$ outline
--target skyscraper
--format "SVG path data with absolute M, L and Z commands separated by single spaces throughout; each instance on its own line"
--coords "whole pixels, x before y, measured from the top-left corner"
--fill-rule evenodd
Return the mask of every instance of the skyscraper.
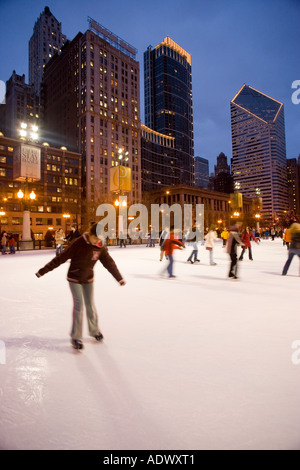
M 287 159 L 287 163 L 288 185 L 289 205 L 289 209 L 295 211 L 295 213 L 300 214 L 300 176 L 299 165 L 296 158 L 291 158 Z
M 148 191 L 156 189 L 166 186 L 172 186 L 176 184 L 177 180 L 176 175 L 175 158 L 174 137 L 167 136 L 159 133 L 143 125 L 141 127 L 142 134 L 141 143 L 142 183 L 142 191 Z
M 150 45 L 144 55 L 145 112 L 145 122 L 146 126 L 162 134 L 175 138 L 175 155 L 177 172 L 176 176 L 177 184 L 194 185 L 194 149 L 193 126 L 192 82 L 191 55 L 167 36 L 163 41 L 153 49 Z
M 232 161 L 232 171 L 235 185 L 238 184 L 239 190 L 243 195 L 251 198 L 261 196 L 263 203 L 262 213 L 267 221 L 282 214 L 288 207 L 287 176 L 285 136 L 284 108 L 282 103 L 244 84 L 231 102 L 231 119 L 233 156 Z
M 132 179 L 132 189 L 129 195 L 129 202 L 141 202 L 140 124 L 139 77 L 139 64 L 136 58 L 137 50 L 129 44 L 89 17 L 89 28 L 84 34 L 80 33 L 69 43 L 64 46 L 61 54 L 55 57 L 47 64 L 44 75 L 45 89 L 45 113 L 46 127 L 51 133 L 51 138 L 70 149 L 77 149 L 82 155 L 83 169 L 82 173 L 83 195 L 85 202 L 95 207 L 100 203 L 110 201 L 113 197 L 110 191 L 109 178 L 110 167 L 120 165 L 120 148 L 124 153 L 128 152 L 128 165 L 131 169 Z
M 200 187 L 207 188 L 208 188 L 209 176 L 209 162 L 208 160 L 198 156 L 195 156 L 195 185 Z
M 31 86 L 25 83 L 25 75 L 19 76 L 14 70 L 12 75 L 6 83 L 6 94 L 5 117 L 5 135 L 14 138 L 19 137 L 20 130 L 22 122 L 39 126 L 40 120 L 40 112 L 39 99 L 37 95 L 35 95 L 33 86 Z
M 45 66 L 54 54 L 60 53 L 62 45 L 63 45 L 66 39 L 61 30 L 61 23 L 56 19 L 47 5 L 42 13 L 41 13 L 34 26 L 33 33 L 29 42 L 29 84 L 34 86 L 34 90 L 35 94 L 40 95 L 42 79 Z
M 212 177 L 213 185 L 213 189 L 220 192 L 231 193 L 233 192 L 233 179 L 231 173 L 230 166 L 227 162 L 227 157 L 222 151 L 217 158 L 217 165 L 214 166 L 214 176 Z

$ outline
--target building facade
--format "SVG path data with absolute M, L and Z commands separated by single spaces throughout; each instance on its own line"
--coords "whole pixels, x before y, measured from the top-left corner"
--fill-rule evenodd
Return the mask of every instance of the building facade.
M 222 151 L 217 158 L 217 163 L 214 167 L 214 174 L 211 178 L 210 184 L 215 191 L 223 192 L 228 193 L 233 193 L 234 189 L 233 178 L 231 174 L 230 166 L 227 161 L 227 158 Z
M 296 214 L 300 214 L 300 175 L 299 156 L 298 160 L 295 158 L 287 159 L 287 167 L 288 189 L 289 205 L 289 209 L 295 212 Z
M 208 160 L 198 156 L 195 156 L 195 186 L 202 187 L 207 189 L 208 188 L 209 178 L 209 162 Z
M 130 203 L 141 202 L 141 141 L 140 104 L 139 64 L 136 58 L 136 49 L 95 21 L 89 18 L 89 28 L 84 34 L 80 33 L 62 49 L 62 54 L 53 58 L 46 67 L 44 76 L 45 98 L 45 115 L 46 125 L 51 134 L 49 138 L 67 142 L 70 147 L 78 149 L 82 156 L 82 173 L 83 197 L 86 210 L 94 211 L 100 203 L 112 201 L 113 195 L 110 190 L 109 169 L 123 163 L 121 157 L 128 153 L 128 165 L 131 169 L 132 179 L 131 191 L 127 194 Z
M 6 95 L 5 114 L 5 124 L 2 129 L 4 134 L 13 138 L 18 138 L 20 133 L 21 123 L 25 123 L 28 125 L 33 125 L 40 126 L 40 111 L 39 98 L 34 91 L 34 87 L 25 83 L 25 75 L 19 76 L 14 70 L 12 75 L 6 83 Z
M 166 186 L 171 186 L 177 183 L 176 175 L 178 170 L 175 165 L 176 165 L 174 138 L 157 132 L 143 125 L 142 124 L 141 129 L 142 134 L 141 139 L 141 154 L 142 176 L 142 191 L 148 191 L 160 188 Z
M 234 213 L 231 203 L 227 194 L 217 192 L 202 188 L 193 187 L 181 185 L 162 188 L 158 190 L 144 193 L 144 201 L 147 206 L 149 215 L 151 212 L 151 204 L 168 204 L 170 207 L 174 204 L 180 204 L 184 215 L 184 204 L 191 204 L 194 219 L 196 216 L 196 204 L 204 204 L 204 226 L 207 230 L 212 224 L 216 226 L 228 227 L 235 223 L 236 219 Z M 251 200 L 247 198 L 243 198 L 243 202 L 242 211 L 240 215 L 240 221 L 250 216 L 252 211 Z
M 167 36 L 163 41 L 153 49 L 150 45 L 144 55 L 144 82 L 145 104 L 145 122 L 146 126 L 162 134 L 175 138 L 176 171 L 177 184 L 194 185 L 194 151 L 193 118 L 192 82 L 191 55 Z
M 35 191 L 36 199 L 31 202 L 31 227 L 36 239 L 43 239 L 49 228 L 53 231 L 60 227 L 68 231 L 73 224 L 81 226 L 81 155 L 64 149 L 50 147 L 47 143 L 42 145 L 30 144 L 41 149 L 41 180 L 33 182 L 28 182 L 27 192 Z M 21 189 L 26 196 L 26 188 L 24 182 L 14 179 L 13 166 L 14 151 L 23 141 L 19 139 L 12 139 L 0 134 L 0 211 L 5 214 L 1 216 L 1 230 L 5 230 L 20 236 L 22 231 L 24 203 L 18 198 L 17 193 Z M 70 216 L 64 218 L 64 214 Z
M 231 102 L 231 120 L 233 156 L 232 161 L 232 170 L 235 186 L 243 195 L 251 198 L 261 196 L 263 203 L 262 214 L 266 220 L 277 219 L 288 207 L 287 174 L 284 114 L 284 108 L 282 103 L 244 84 Z
M 34 86 L 34 93 L 39 97 L 40 95 L 44 69 L 46 65 L 55 54 L 59 54 L 66 39 L 64 35 L 62 34 L 61 25 L 51 12 L 49 7 L 45 7 L 44 11 L 41 13 L 34 26 L 32 35 L 29 42 L 29 84 Z

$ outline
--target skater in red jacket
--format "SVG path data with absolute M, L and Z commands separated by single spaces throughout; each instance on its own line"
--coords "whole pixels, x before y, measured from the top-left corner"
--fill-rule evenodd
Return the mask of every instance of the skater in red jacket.
M 97 224 L 93 224 L 88 232 L 76 239 L 72 244 L 53 259 L 36 273 L 38 278 L 51 271 L 70 259 L 71 261 L 67 276 L 74 302 L 73 311 L 73 322 L 71 334 L 71 340 L 72 346 L 76 349 L 82 349 L 82 322 L 83 302 L 85 303 L 88 322 L 89 334 L 98 341 L 102 341 L 103 337 L 98 325 L 98 318 L 93 298 L 93 286 L 94 274 L 93 269 L 98 259 L 102 264 L 113 276 L 118 281 L 121 286 L 125 286 L 125 282 L 110 254 L 97 235 Z
M 173 256 L 173 252 L 175 248 L 180 249 L 185 248 L 184 244 L 179 240 L 175 238 L 173 229 L 170 233 L 170 237 L 165 240 L 163 247 L 163 249 L 165 253 L 166 258 L 168 258 L 169 263 L 166 269 L 169 275 L 169 278 L 174 278 L 177 277 L 173 275 L 173 262 L 174 264 Z
M 249 260 L 253 261 L 251 245 L 251 238 L 256 242 L 254 243 L 258 243 L 256 239 L 252 233 L 249 229 L 249 227 L 246 227 L 242 234 L 241 239 L 244 245 L 244 246 L 240 255 L 239 260 L 243 260 L 243 256 L 245 252 L 246 249 L 248 249 Z

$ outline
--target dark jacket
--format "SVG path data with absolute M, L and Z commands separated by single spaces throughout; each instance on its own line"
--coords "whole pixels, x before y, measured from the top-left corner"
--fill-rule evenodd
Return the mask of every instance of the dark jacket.
M 70 259 L 71 261 L 67 276 L 67 281 L 83 284 L 93 282 L 94 278 L 93 270 L 95 263 L 99 260 L 102 264 L 113 276 L 118 282 L 123 279 L 114 261 L 105 246 L 96 246 L 89 243 L 87 234 L 85 234 L 77 239 L 67 248 L 60 254 L 38 271 L 41 276 L 56 268 Z
M 66 239 L 70 242 L 71 242 L 76 239 L 80 237 L 80 233 L 79 233 L 78 229 L 74 229 L 76 230 L 71 230 L 69 234 L 67 235 Z
M 291 238 L 292 240 L 290 245 L 290 249 L 300 249 L 300 231 L 298 231 L 291 234 Z
M 231 231 L 228 238 L 226 248 L 226 250 L 229 255 L 233 255 L 237 253 L 237 247 L 238 245 L 243 246 L 243 243 L 239 235 L 236 231 Z

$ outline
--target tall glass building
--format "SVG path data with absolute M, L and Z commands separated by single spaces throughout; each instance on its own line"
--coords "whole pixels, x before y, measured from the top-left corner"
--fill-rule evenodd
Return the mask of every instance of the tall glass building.
M 195 185 L 201 187 L 208 189 L 209 177 L 209 162 L 208 160 L 198 156 L 195 156 Z
M 244 84 L 231 102 L 232 150 L 233 148 L 232 171 L 235 185 L 238 184 L 239 190 L 243 195 L 253 198 L 258 196 L 262 198 L 263 204 L 262 214 L 266 220 L 275 219 L 288 209 L 287 172 L 284 113 L 284 108 L 282 103 Z
M 146 126 L 162 134 L 175 138 L 175 154 L 176 162 L 175 166 L 178 170 L 176 176 L 177 184 L 194 185 L 194 154 L 193 121 L 192 84 L 191 56 L 170 38 L 166 37 L 163 42 L 158 45 L 153 49 L 150 45 L 144 55 L 145 114 L 145 122 Z

